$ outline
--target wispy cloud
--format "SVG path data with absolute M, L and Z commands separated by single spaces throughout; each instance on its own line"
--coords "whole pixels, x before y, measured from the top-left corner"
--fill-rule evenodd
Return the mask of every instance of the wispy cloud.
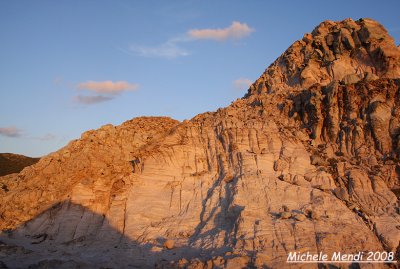
M 114 82 L 109 80 L 107 81 L 89 81 L 80 83 L 76 85 L 76 90 L 82 90 L 87 91 L 90 95 L 85 95 L 79 94 L 73 97 L 75 102 L 86 105 L 90 105 L 104 102 L 109 101 L 113 99 L 118 95 L 124 92 L 137 90 L 140 86 L 137 84 L 128 83 L 127 81 L 116 81 Z
M 171 59 L 183 56 L 188 56 L 190 53 L 186 50 L 182 48 L 178 45 L 180 42 L 186 42 L 182 39 L 171 39 L 166 42 L 160 45 L 156 46 L 152 46 L 134 45 L 131 46 L 130 49 L 134 54 L 145 57 L 159 57 L 169 59 Z
M 139 85 L 137 84 L 131 84 L 125 81 L 115 81 L 117 82 L 109 81 L 88 81 L 86 82 L 80 83 L 77 85 L 77 89 L 81 90 L 85 90 L 95 92 L 99 94 L 118 94 L 125 91 L 130 91 L 138 89 Z
M 40 136 L 33 136 L 26 132 L 14 126 L 10 126 L 8 127 L 0 127 L 0 135 L 13 138 L 23 138 L 28 139 L 45 141 L 49 141 L 57 139 L 57 136 L 54 134 L 48 133 L 44 135 Z
M 19 129 L 13 126 L 8 126 L 10 127 L 0 127 L 0 135 L 8 137 L 15 137 L 13 138 L 21 137 L 22 135 L 22 130 Z
M 247 37 L 256 30 L 243 23 L 235 21 L 228 27 L 220 29 L 191 29 L 179 37 L 172 38 L 161 44 L 153 46 L 141 45 L 136 44 L 131 46 L 126 50 L 119 48 L 118 49 L 123 52 L 130 55 L 136 55 L 144 57 L 155 57 L 169 59 L 173 59 L 178 57 L 187 56 L 191 54 L 188 50 L 182 47 L 182 44 L 199 40 L 212 40 L 216 41 L 235 40 Z
M 61 76 L 55 76 L 53 79 L 52 84 L 53 82 L 53 87 L 58 88 L 75 88 L 76 86 L 75 84 L 70 82 L 66 80 Z
M 36 137 L 33 138 L 35 139 L 43 141 L 49 141 L 54 140 L 58 137 L 56 135 L 49 133 L 46 134 L 42 136 Z
M 61 85 L 65 82 L 64 81 L 63 77 L 59 76 L 58 76 L 54 78 L 53 81 L 54 86 L 58 87 L 61 86 L 63 86 Z
M 243 90 L 248 88 L 252 83 L 253 82 L 249 79 L 245 78 L 240 78 L 233 81 L 233 83 L 234 87 L 239 90 Z
M 195 39 L 209 39 L 219 41 L 224 41 L 230 39 L 240 39 L 250 35 L 250 34 L 256 30 L 250 27 L 246 23 L 242 23 L 235 21 L 229 26 L 225 28 L 219 29 L 193 29 L 188 31 L 189 36 Z
M 75 101 L 82 104 L 89 105 L 95 104 L 112 100 L 115 97 L 113 96 L 94 95 L 87 95 L 89 96 L 82 95 L 78 95 L 74 97 L 74 99 Z

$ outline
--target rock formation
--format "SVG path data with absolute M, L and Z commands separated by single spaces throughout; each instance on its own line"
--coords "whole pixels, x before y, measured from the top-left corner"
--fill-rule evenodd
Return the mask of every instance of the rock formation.
M 11 268 L 172 268 L 321 268 L 319 264 L 286 264 L 287 254 L 292 251 L 318 253 L 373 251 L 393 251 L 398 259 L 400 249 L 399 166 L 400 142 L 400 51 L 382 25 L 370 19 L 346 20 L 341 22 L 325 21 L 290 47 L 251 86 L 246 96 L 215 112 L 201 114 L 188 121 L 178 122 L 168 118 L 137 118 L 116 127 L 110 125 L 88 132 L 58 151 L 42 158 L 37 164 L 26 168 L 21 173 L 0 177 L 0 183 L 8 187 L 0 193 L 1 262 Z M 360 264 L 360 268 L 389 268 L 395 265 L 383 264 Z M 348 268 L 351 264 L 336 264 L 337 268 Z

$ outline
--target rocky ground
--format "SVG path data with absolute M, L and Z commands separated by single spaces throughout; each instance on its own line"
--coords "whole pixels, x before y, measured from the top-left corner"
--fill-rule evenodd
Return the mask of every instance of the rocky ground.
M 246 96 L 215 112 L 201 114 L 188 121 L 180 122 L 167 118 L 138 117 L 119 126 L 106 125 L 97 130 L 84 133 L 82 137 L 17 174 L 0 177 L 0 183 L 7 187 L 0 192 L 0 268 L 136 268 L 395 268 L 394 264 L 289 264 L 285 261 L 290 251 L 320 253 L 374 251 L 394 252 L 395 259 L 399 259 L 400 225 L 399 191 L 400 85 L 400 50 L 382 25 L 368 18 L 356 21 L 348 19 L 340 22 L 325 21 L 294 44 L 272 64 L 250 88 Z

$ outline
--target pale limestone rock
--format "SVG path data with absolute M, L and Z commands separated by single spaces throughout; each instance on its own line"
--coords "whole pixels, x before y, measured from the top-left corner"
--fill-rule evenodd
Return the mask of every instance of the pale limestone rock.
M 341 22 L 324 21 L 314 31 L 292 45 L 282 56 L 278 58 L 250 88 L 246 96 L 215 112 L 204 113 L 182 123 L 166 118 L 138 118 L 117 126 L 108 125 L 83 133 L 80 139 L 70 142 L 66 147 L 41 159 L 36 165 L 25 168 L 21 173 L 0 177 L 0 182 L 9 190 L 0 189 L 0 228 L 5 231 L 0 238 L 5 243 L 32 247 L 30 254 L 17 251 L 6 256 L 5 263 L 15 267 L 26 268 L 43 260 L 69 257 L 77 262 L 84 262 L 93 267 L 114 267 L 125 268 L 131 265 L 141 268 L 165 267 L 210 268 L 214 266 L 229 268 L 263 267 L 284 269 L 288 251 L 324 252 L 329 255 L 336 251 L 353 253 L 364 250 L 383 251 L 396 251 L 399 245 L 399 225 L 398 200 L 392 190 L 400 187 L 398 175 L 400 109 L 398 100 L 400 52 L 383 27 L 371 20 L 355 21 L 348 19 Z M 174 243 L 173 250 L 162 246 L 167 238 Z M 356 80 L 369 76 L 373 74 L 373 79 Z

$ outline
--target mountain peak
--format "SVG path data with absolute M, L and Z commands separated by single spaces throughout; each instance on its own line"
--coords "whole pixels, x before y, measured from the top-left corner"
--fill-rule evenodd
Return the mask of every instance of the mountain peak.
M 295 42 L 272 64 L 266 70 L 262 75 L 250 88 L 246 96 L 256 94 L 276 92 L 290 88 L 296 90 L 307 88 L 315 84 L 327 85 L 333 81 L 341 82 L 345 84 L 354 83 L 361 80 L 374 80 L 378 78 L 400 78 L 400 50 L 395 44 L 394 40 L 380 23 L 374 20 L 366 18 L 357 20 L 348 19 L 338 22 L 328 20 L 321 23 L 310 33 L 306 33 L 301 40 Z
M 354 21 L 348 18 L 340 22 L 324 21 L 280 56 L 251 87 L 248 96 L 219 111 L 200 114 L 190 120 L 180 122 L 164 117 L 140 117 L 116 126 L 106 125 L 97 130 L 90 130 L 58 151 L 41 158 L 39 162 L 16 174 L 0 177 L 0 255 L 6 266 L 13 268 L 71 268 L 116 268 L 287 268 L 288 254 L 306 251 L 312 254 L 323 253 L 331 257 L 337 253 L 352 254 L 367 250 L 397 255 L 400 248 L 400 220 L 398 198 L 400 191 L 400 107 L 399 50 L 382 25 L 370 19 Z M 293 268 L 302 268 L 303 264 L 293 264 Z

